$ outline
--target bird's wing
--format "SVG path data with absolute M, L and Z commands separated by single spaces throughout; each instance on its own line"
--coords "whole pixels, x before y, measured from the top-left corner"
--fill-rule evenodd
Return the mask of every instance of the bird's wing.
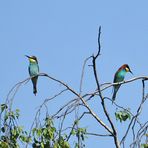
M 39 74 L 39 65 L 37 65 L 38 71 Z
M 117 71 L 115 74 L 113 83 L 116 83 L 117 81 Z
M 114 83 L 123 81 L 124 79 L 124 75 L 120 74 L 122 73 L 117 71 L 115 74 L 114 79 L 113 83 L 114 81 Z
M 30 67 L 29 65 L 28 69 L 30 77 L 31 76 Z

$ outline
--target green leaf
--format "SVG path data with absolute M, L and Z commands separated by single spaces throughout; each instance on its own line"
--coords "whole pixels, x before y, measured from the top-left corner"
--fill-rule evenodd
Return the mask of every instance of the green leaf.
M 33 136 L 35 136 L 35 134 L 37 130 L 36 128 L 33 128 L 32 131 Z
M 48 130 L 49 129 L 45 128 L 43 130 L 43 134 L 45 137 L 48 133 Z
M 37 136 L 40 137 L 42 133 L 42 129 L 41 128 L 37 129 L 36 133 L 37 131 Z
M 20 110 L 18 109 L 16 109 L 15 112 L 16 112 L 15 115 L 18 120 L 20 114 Z
M 53 148 L 59 148 L 59 145 L 56 141 L 53 146 Z
M 6 122 L 9 116 L 9 114 L 7 112 L 4 117 L 4 121 Z
M 141 148 L 148 148 L 148 144 L 141 144 Z
M 70 148 L 70 146 L 68 142 L 66 141 L 64 141 L 63 148 Z
M 6 109 L 9 107 L 5 104 L 1 104 L 0 108 L 1 106 L 1 113 Z
M 122 110 L 122 111 L 115 112 L 116 121 L 117 120 L 121 121 L 119 122 L 126 121 L 128 118 L 130 121 L 131 117 L 130 113 L 126 110 Z
M 0 142 L 0 147 L 3 148 L 9 148 L 9 147 L 8 143 L 1 141 Z
M 44 143 L 42 141 L 41 146 L 41 148 L 44 148 Z
M 3 127 L 2 126 L 1 131 L 4 133 L 5 132 L 5 128 Z
M 79 148 L 78 143 L 75 143 L 75 148 Z
M 15 119 L 15 115 L 13 111 L 11 111 L 10 113 L 9 111 L 9 116 L 14 119 Z
M 71 133 L 74 137 L 76 135 L 76 131 L 73 129 L 71 132 Z

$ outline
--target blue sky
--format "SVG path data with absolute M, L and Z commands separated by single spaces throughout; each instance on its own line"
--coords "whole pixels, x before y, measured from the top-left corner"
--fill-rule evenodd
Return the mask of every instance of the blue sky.
M 148 46 L 148 11 L 147 7 L 148 3 L 146 0 L 141 1 L 129 0 L 122 1 L 116 0 L 111 1 L 103 0 L 86 1 L 82 0 L 69 1 L 67 0 L 59 1 L 43 0 L 45 1 L 34 0 L 30 1 L 30 0 L 21 1 L 17 0 L 11 1 L 6 0 L 0 2 L 0 47 L 1 53 L 0 55 L 1 71 L 0 83 L 1 81 L 0 93 L 1 101 L 4 101 L 9 90 L 14 84 L 28 77 L 28 61 L 24 55 L 36 55 L 38 58 L 40 68 L 40 72 L 45 72 L 52 76 L 65 82 L 78 91 L 82 67 L 84 59 L 97 51 L 97 43 L 98 27 L 102 25 L 101 44 L 102 48 L 100 57 L 97 62 L 97 67 L 101 84 L 102 83 L 107 82 L 112 82 L 114 74 L 119 67 L 124 63 L 128 63 L 135 76 L 127 74 L 126 79 L 136 76 L 147 75 L 147 66 L 144 64 L 147 62 Z M 26 128 L 30 127 L 30 123 L 32 123 L 32 117 L 34 116 L 38 106 L 42 103 L 45 98 L 52 96 L 55 93 L 57 86 L 60 90 L 60 86 L 44 78 L 39 78 L 38 85 L 38 93 L 36 97 L 32 94 L 32 86 L 31 81 L 21 87 L 16 96 L 14 102 L 14 108 L 20 108 L 22 114 L 20 121 Z M 125 107 L 130 107 L 134 112 L 136 105 L 140 102 L 141 92 L 141 81 L 137 81 L 133 83 L 125 85 L 120 89 L 118 96 L 117 102 Z M 84 92 L 94 90 L 96 86 L 95 85 L 92 70 L 90 67 L 86 67 L 86 72 L 84 80 Z M 108 146 L 112 144 L 110 138 L 107 143 L 105 138 L 91 137 L 87 139 L 86 147 L 91 147 L 93 142 L 95 148 L 103 146 Z M 92 130 L 99 132 L 97 123 L 87 117 L 82 123 L 83 123 Z M 49 108 L 52 114 L 56 107 L 61 105 L 69 99 L 59 98 L 49 105 Z M 99 115 L 99 100 L 95 100 L 94 103 L 90 104 L 97 114 Z M 116 123 L 118 128 L 124 130 L 120 133 L 124 132 L 125 123 L 120 124 Z M 104 94 L 109 97 L 112 95 L 112 90 L 110 89 Z M 115 112 L 115 108 L 111 107 L 111 112 Z M 146 121 L 145 116 L 142 116 L 143 121 Z M 142 112 L 146 113 L 145 108 Z M 147 103 L 144 108 L 148 107 Z

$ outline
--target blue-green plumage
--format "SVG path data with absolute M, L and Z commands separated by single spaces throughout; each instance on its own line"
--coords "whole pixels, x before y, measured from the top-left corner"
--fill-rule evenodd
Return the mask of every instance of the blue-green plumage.
M 114 81 L 114 83 L 121 82 L 123 81 L 127 72 L 131 72 L 132 73 L 128 65 L 126 64 L 125 64 L 121 66 L 115 74 L 114 79 L 113 83 Z M 113 102 L 115 100 L 117 92 L 121 85 L 121 84 L 117 85 L 114 85 L 114 90 L 112 98 Z
M 28 69 L 30 77 L 33 77 L 31 78 L 33 85 L 33 92 L 36 96 L 37 90 L 37 84 L 38 76 L 37 76 L 39 73 L 39 68 L 37 58 L 34 56 L 30 56 L 32 57 L 27 56 L 29 59 L 29 63 L 30 61 Z

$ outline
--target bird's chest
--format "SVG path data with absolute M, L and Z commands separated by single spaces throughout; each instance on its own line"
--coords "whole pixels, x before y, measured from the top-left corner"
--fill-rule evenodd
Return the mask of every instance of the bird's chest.
M 118 76 L 118 81 L 123 81 L 126 73 L 125 71 L 121 71 L 119 72 L 117 78 Z
M 38 65 L 34 64 L 30 64 L 29 69 L 30 76 L 33 76 L 38 74 L 39 72 L 39 70 Z

